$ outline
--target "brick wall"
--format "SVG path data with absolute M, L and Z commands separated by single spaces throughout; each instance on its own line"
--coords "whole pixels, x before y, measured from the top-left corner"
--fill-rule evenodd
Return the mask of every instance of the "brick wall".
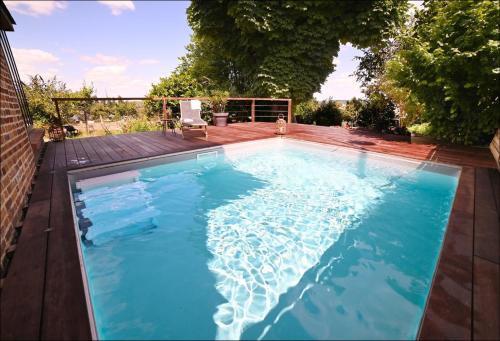
M 32 179 L 35 169 L 35 162 L 33 153 L 24 123 L 12 81 L 3 51 L 0 48 L 0 129 L 1 133 L 0 148 L 0 189 L 1 193 L 0 222 L 0 267 L 4 264 L 4 256 L 13 236 L 14 228 L 22 214 L 22 209 L 25 203 L 27 194 L 30 189 Z

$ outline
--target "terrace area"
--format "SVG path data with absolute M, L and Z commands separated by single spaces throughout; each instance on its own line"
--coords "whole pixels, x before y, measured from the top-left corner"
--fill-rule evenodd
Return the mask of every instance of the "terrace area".
M 25 219 L 7 275 L 2 284 L 1 307 L 1 339 L 90 339 L 91 334 L 77 249 L 67 172 L 71 170 L 214 146 L 275 137 L 275 123 L 233 123 L 226 127 L 209 126 L 208 139 L 193 135 L 183 139 L 170 133 L 152 132 L 85 138 L 47 143 L 41 154 Z M 462 166 L 462 172 L 440 259 L 419 334 L 419 339 L 475 339 L 498 338 L 498 307 L 491 302 L 498 302 L 499 286 L 499 174 L 495 168 L 495 163 L 488 149 L 412 144 L 402 138 L 390 137 L 363 130 L 288 124 L 287 138 L 323 143 L 422 160 L 426 160 Z
M 500 137 L 498 101 L 498 38 L 495 34 L 498 6 L 493 2 L 424 2 L 423 9 L 406 8 L 405 2 L 353 2 L 346 6 L 329 0 L 305 3 L 217 2 L 45 2 L 0 2 L 0 340 L 195 339 L 338 339 L 500 340 Z M 327 86 L 334 74 L 355 76 L 365 96 L 357 99 Z M 168 59 L 176 57 L 175 38 L 193 36 L 178 67 L 169 75 L 163 74 Z M 18 13 L 24 28 L 8 43 L 16 23 L 8 10 Z M 377 42 L 386 30 L 394 34 L 380 52 Z M 89 19 L 95 23 L 83 35 L 77 23 Z M 387 30 L 380 23 L 394 24 L 407 15 L 413 19 Z M 159 81 L 148 89 L 134 75 Z M 98 15 L 99 6 L 111 6 L 107 17 Z M 180 15 L 189 34 L 178 34 Z M 373 70 L 372 56 L 386 60 Z M 343 50 L 362 54 L 340 58 Z M 413 32 L 412 44 L 406 44 L 406 32 Z M 349 90 L 342 78 L 334 86 Z M 435 71 L 421 63 L 429 57 Z M 47 79 L 46 71 L 57 73 L 57 78 Z M 163 39 L 153 44 L 152 31 Z M 79 52 L 72 48 L 77 35 Z M 131 16 L 117 20 L 122 11 Z M 117 36 L 105 36 L 116 28 Z M 83 84 L 79 90 L 67 85 Z

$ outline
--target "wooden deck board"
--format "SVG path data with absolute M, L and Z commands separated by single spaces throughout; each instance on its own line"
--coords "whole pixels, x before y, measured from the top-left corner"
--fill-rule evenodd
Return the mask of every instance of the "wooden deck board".
M 51 190 L 52 186 L 53 170 L 56 154 L 56 144 L 49 144 L 44 157 L 30 202 L 30 206 L 25 218 L 14 256 L 8 270 L 8 276 L 2 289 L 0 300 L 0 339 L 4 340 L 17 339 L 37 339 L 40 335 L 40 327 L 43 305 L 46 259 L 47 237 L 46 229 L 49 225 L 50 204 L 52 200 Z
M 170 133 L 150 132 L 70 140 L 60 143 L 49 143 L 38 176 L 21 236 L 2 291 L 1 304 L 2 339 L 22 338 L 33 339 L 88 339 L 90 334 L 76 245 L 76 240 L 71 210 L 70 196 L 67 186 L 67 170 L 141 158 L 231 143 L 274 137 L 274 123 L 249 123 L 217 127 L 210 126 L 208 141 L 198 132 L 188 133 L 186 139 Z M 436 161 L 464 166 L 435 279 L 421 331 L 421 339 L 487 337 L 482 329 L 499 324 L 486 319 L 499 312 L 490 306 L 492 298 L 498 297 L 498 287 L 493 286 L 496 276 L 490 261 L 496 254 L 491 242 L 494 225 L 494 213 L 499 210 L 498 185 L 498 172 L 494 170 L 495 164 L 487 149 L 411 144 L 399 137 L 388 137 L 365 131 L 291 124 L 287 137 L 424 160 Z M 477 167 L 490 167 L 486 171 Z M 44 232 L 50 226 L 50 233 Z

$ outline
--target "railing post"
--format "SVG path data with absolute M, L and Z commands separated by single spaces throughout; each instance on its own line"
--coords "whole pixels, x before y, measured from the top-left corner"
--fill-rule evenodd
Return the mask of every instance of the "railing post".
M 251 122 L 254 123 L 255 123 L 255 99 L 252 99 L 251 108 Z
M 287 123 L 291 123 L 292 121 L 292 100 L 290 99 L 288 99 L 288 112 Z
M 65 138 L 64 130 L 63 126 L 63 122 L 61 116 L 59 106 L 59 104 L 57 100 L 53 101 L 55 102 L 56 113 L 57 113 L 59 124 L 62 134 L 62 140 L 66 139 Z

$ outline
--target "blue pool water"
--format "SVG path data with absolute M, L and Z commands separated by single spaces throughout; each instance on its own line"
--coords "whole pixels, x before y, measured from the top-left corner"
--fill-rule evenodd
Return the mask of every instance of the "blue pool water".
M 129 171 L 112 176 L 77 181 L 74 195 L 78 218 L 83 227 L 87 218 L 93 225 L 83 229 L 81 245 L 98 337 L 105 339 L 412 339 L 416 337 L 443 239 L 460 171 L 455 168 L 410 162 L 333 148 L 326 149 L 303 143 L 274 139 L 266 142 L 234 147 L 227 151 L 202 155 L 197 158 Z

